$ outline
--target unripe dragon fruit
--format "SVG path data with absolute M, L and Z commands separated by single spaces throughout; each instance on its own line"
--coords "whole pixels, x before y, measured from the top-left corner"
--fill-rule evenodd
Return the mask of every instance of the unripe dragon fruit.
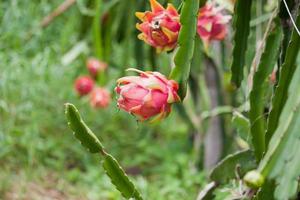
M 223 40 L 225 37 L 227 33 L 227 25 L 231 18 L 232 17 L 228 15 L 224 15 L 221 11 L 223 10 L 219 7 L 217 7 L 212 3 L 206 3 L 206 5 L 202 7 L 199 11 L 198 15 L 197 30 L 199 36 L 202 40 L 204 44 L 206 51 L 212 39 L 213 40 Z
M 76 91 L 80 96 L 84 96 L 90 93 L 92 90 L 94 86 L 94 81 L 88 76 L 82 76 L 78 77 L 75 81 L 74 87 Z
M 107 63 L 99 61 L 98 59 L 93 58 L 89 58 L 87 61 L 86 65 L 89 72 L 91 76 L 95 78 L 97 77 L 99 73 L 103 72 L 107 67 Z
M 115 90 L 119 95 L 118 103 L 118 107 L 123 110 L 137 116 L 140 121 L 146 120 L 154 116 L 157 116 L 152 120 L 155 121 L 167 117 L 171 110 L 171 105 L 172 103 L 180 101 L 180 98 L 177 93 L 178 88 L 178 84 L 173 80 L 169 80 L 163 75 L 158 72 L 145 72 L 134 69 L 129 69 L 129 70 L 138 72 L 141 76 L 128 76 L 120 78 L 117 82 L 118 84 Z
M 181 26 L 179 21 L 179 17 L 178 13 L 176 9 L 172 4 L 168 4 L 166 9 L 161 6 L 156 0 L 150 0 L 151 8 L 152 11 L 140 12 L 136 12 L 136 16 L 143 22 L 136 25 L 137 29 L 143 32 L 138 35 L 138 38 L 144 41 L 148 44 L 156 48 L 158 52 L 165 51 L 169 51 L 175 48 L 177 44 L 178 34 Z
M 110 94 L 108 90 L 104 88 L 97 87 L 91 92 L 90 97 L 90 105 L 94 108 L 105 108 L 109 106 L 111 99 Z

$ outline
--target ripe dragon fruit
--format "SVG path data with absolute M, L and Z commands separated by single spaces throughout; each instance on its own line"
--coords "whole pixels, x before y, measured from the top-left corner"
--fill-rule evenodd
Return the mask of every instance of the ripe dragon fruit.
M 86 65 L 89 72 L 92 77 L 95 78 L 97 77 L 99 73 L 103 72 L 107 67 L 107 63 L 102 62 L 97 59 L 93 58 L 89 58 L 87 61 Z
M 84 96 L 90 93 L 92 90 L 94 86 L 94 81 L 88 76 L 82 76 L 78 77 L 75 81 L 74 87 L 76 91 L 80 96 Z
M 204 44 L 205 50 L 207 50 L 209 45 L 212 40 L 223 40 L 225 37 L 227 33 L 227 25 L 231 18 L 231 16 L 222 14 L 222 10 L 220 7 L 216 7 L 213 3 L 206 3 L 206 5 L 201 8 L 200 9 L 198 14 L 197 31 L 199 36 L 202 40 Z
M 123 110 L 137 116 L 140 121 L 146 120 L 154 116 L 157 116 L 151 121 L 155 121 L 167 117 L 171 110 L 171 105 L 172 103 L 180 101 L 180 98 L 177 93 L 178 88 L 178 84 L 173 80 L 169 80 L 163 75 L 158 72 L 145 72 L 135 69 L 129 69 L 129 70 L 138 72 L 141 76 L 129 76 L 123 77 L 117 80 L 118 85 L 114 90 L 120 95 L 118 101 L 118 107 Z
M 105 108 L 109 106 L 111 99 L 110 94 L 108 90 L 104 88 L 97 87 L 91 92 L 90 97 L 90 105 L 94 108 Z
M 179 17 L 178 13 L 176 9 L 172 4 L 168 4 L 167 8 L 165 9 L 155 0 L 150 0 L 151 8 L 152 11 L 140 12 L 136 12 L 136 16 L 143 22 L 136 25 L 136 28 L 142 32 L 138 36 L 138 38 L 144 41 L 148 44 L 156 48 L 158 52 L 165 51 L 169 51 L 175 48 L 177 44 L 178 34 L 181 26 L 179 21 Z

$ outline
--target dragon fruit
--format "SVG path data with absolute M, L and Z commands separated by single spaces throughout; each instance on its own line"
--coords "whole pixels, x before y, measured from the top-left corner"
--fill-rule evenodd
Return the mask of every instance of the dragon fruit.
M 93 58 L 89 58 L 87 61 L 86 65 L 89 72 L 92 77 L 96 78 L 100 72 L 103 72 L 107 67 L 107 63 L 102 62 L 97 59 Z
M 82 76 L 78 77 L 75 81 L 74 87 L 76 91 L 80 96 L 84 96 L 90 93 L 92 90 L 94 86 L 94 82 L 93 79 L 92 79 L 88 76 Z
M 123 110 L 137 116 L 140 121 L 146 120 L 154 116 L 157 116 L 153 120 L 158 120 L 167 117 L 171 110 L 171 105 L 172 103 L 180 101 L 180 98 L 177 93 L 178 88 L 178 84 L 173 80 L 168 80 L 165 76 L 158 72 L 144 72 L 139 70 L 133 69 L 129 69 L 140 73 L 140 76 L 128 76 L 120 78 L 117 82 L 118 84 L 115 90 L 119 95 L 118 103 L 118 107 Z
M 179 21 L 179 17 L 178 13 L 176 9 L 172 4 L 168 4 L 166 9 L 155 0 L 150 0 L 151 8 L 152 11 L 140 12 L 136 12 L 136 16 L 143 22 L 136 25 L 137 29 L 143 32 L 138 35 L 138 38 L 144 41 L 148 44 L 156 48 L 158 52 L 165 51 L 169 51 L 175 48 L 177 44 L 178 34 L 181 26 Z
M 99 87 L 97 87 L 91 92 L 90 97 L 90 105 L 94 108 L 105 108 L 109 106 L 111 99 L 109 91 L 107 89 Z
M 219 7 L 217 7 L 212 3 L 206 3 L 206 5 L 202 7 L 199 11 L 198 18 L 197 27 L 197 31 L 199 36 L 202 40 L 204 44 L 206 51 L 209 45 L 212 40 L 223 40 L 225 37 L 227 33 L 227 25 L 231 18 L 232 17 L 228 15 L 224 15 L 221 11 L 223 10 Z

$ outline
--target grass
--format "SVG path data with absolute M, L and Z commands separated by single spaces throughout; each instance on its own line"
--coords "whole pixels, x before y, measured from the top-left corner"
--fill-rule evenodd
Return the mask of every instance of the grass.
M 150 125 L 137 124 L 134 118 L 116 108 L 115 99 L 108 110 L 92 110 L 89 106 L 86 99 L 79 99 L 73 91 L 73 81 L 79 74 L 86 73 L 84 63 L 90 52 L 86 51 L 68 65 L 63 65 L 61 61 L 63 56 L 78 43 L 78 33 L 81 15 L 76 5 L 54 21 L 47 28 L 42 29 L 38 26 L 41 19 L 57 6 L 62 1 L 22 1 L 12 0 L 2 2 L 0 12 L 1 25 L 0 30 L 0 177 L 0 199 L 109 199 L 121 199 L 120 195 L 114 188 L 100 166 L 100 162 L 97 156 L 88 154 L 73 137 L 66 124 L 63 109 L 64 102 L 72 102 L 80 109 L 86 121 L 102 140 L 107 149 L 116 157 L 130 174 L 133 180 L 147 199 L 195 199 L 197 193 L 205 179 L 205 174 L 197 172 L 191 168 L 188 128 L 178 117 L 175 112 L 160 125 Z M 88 35 L 86 39 L 88 45 L 92 35 Z

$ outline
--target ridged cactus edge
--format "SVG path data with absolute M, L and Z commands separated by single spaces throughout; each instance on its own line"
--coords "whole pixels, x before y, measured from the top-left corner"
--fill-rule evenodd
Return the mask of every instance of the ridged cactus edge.
M 106 152 L 103 145 L 97 137 L 89 128 L 82 119 L 79 112 L 73 104 L 67 103 L 65 105 L 65 113 L 69 126 L 73 132 L 74 136 L 78 139 L 83 146 L 88 149 L 89 152 L 94 153 L 100 153 L 103 158 L 102 165 L 104 169 L 106 174 L 110 177 L 112 183 L 121 194 L 127 199 L 133 198 L 137 200 L 141 200 L 143 199 L 133 183 L 129 179 L 125 172 L 114 157 Z

